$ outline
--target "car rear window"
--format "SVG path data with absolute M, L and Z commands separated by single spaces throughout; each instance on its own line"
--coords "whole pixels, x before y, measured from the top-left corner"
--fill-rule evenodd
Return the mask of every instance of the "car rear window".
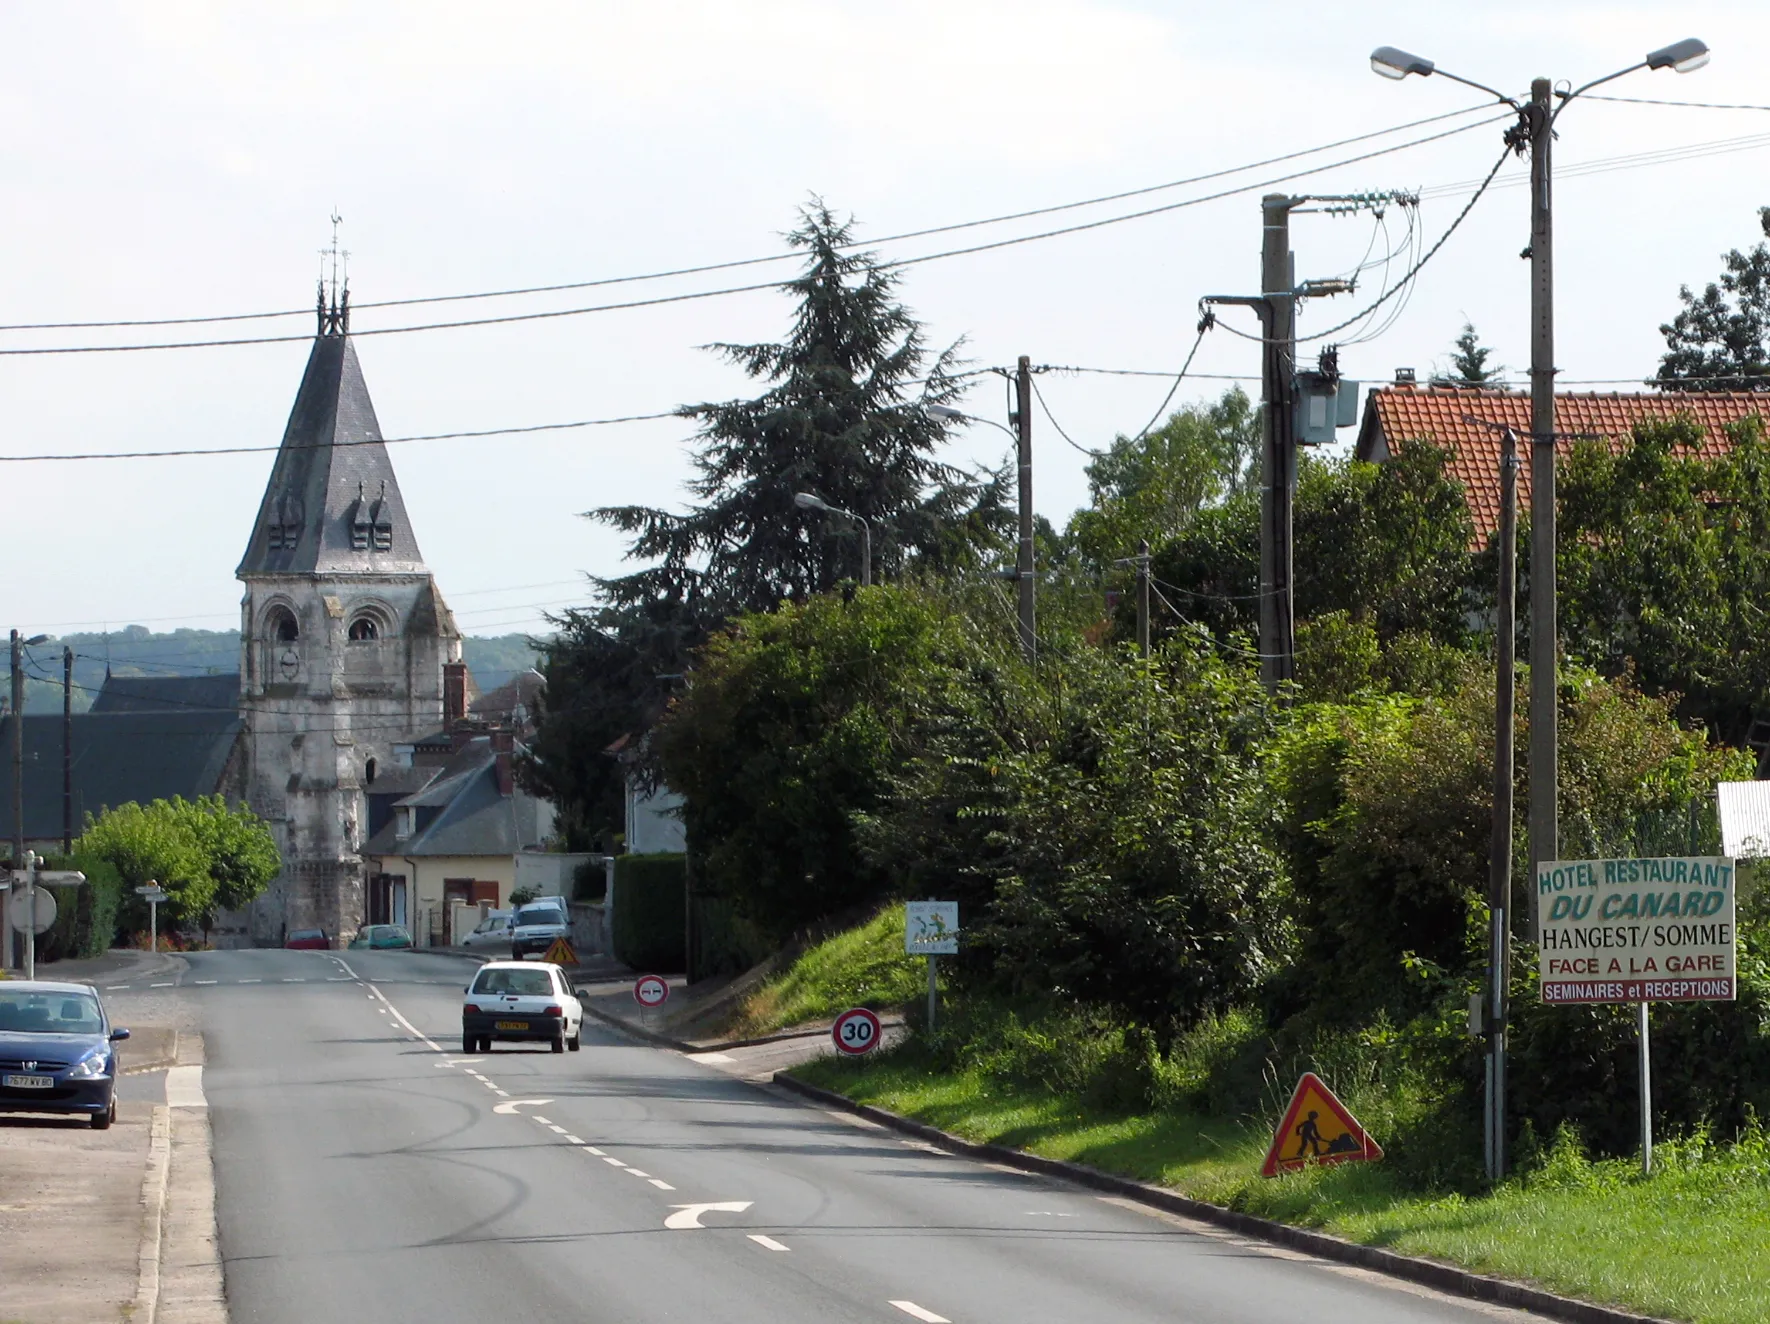
M 562 907 L 553 903 L 538 903 L 523 906 L 517 913 L 516 923 L 520 925 L 564 923 L 564 912 Z
M 503 993 L 538 996 L 552 995 L 555 991 L 549 971 L 540 969 L 491 968 L 482 970 L 475 981 L 473 991 L 477 993 Z
M 34 991 L 0 989 L 0 1032 L 96 1034 L 104 1030 L 103 1016 L 96 998 L 82 993 Z
M 301 929 L 290 932 L 289 940 L 323 939 L 325 935 L 321 929 Z

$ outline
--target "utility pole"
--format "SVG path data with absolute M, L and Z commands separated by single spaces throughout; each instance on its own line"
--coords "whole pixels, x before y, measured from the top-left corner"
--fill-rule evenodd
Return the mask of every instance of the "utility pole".
M 63 665 L 64 674 L 63 755 L 63 855 L 71 855 L 73 834 L 73 800 L 72 701 L 71 697 L 74 656 L 71 646 L 64 646 Z
M 1550 80 L 1533 79 L 1527 119 L 1530 133 L 1531 235 L 1531 467 L 1532 475 L 1530 588 L 1531 640 L 1529 778 L 1529 853 L 1533 880 L 1538 864 L 1558 858 L 1558 757 L 1557 670 L 1558 666 L 1555 412 L 1551 176 L 1552 113 Z M 1533 941 L 1539 929 L 1535 887 L 1530 888 L 1530 936 Z
M 1500 481 L 1499 575 L 1496 622 L 1496 724 L 1493 787 L 1494 808 L 1490 852 L 1489 898 L 1491 931 L 1487 1033 L 1488 1045 L 1488 1176 L 1497 1183 L 1506 1173 L 1506 1042 L 1509 989 L 1510 886 L 1513 838 L 1514 772 L 1516 531 L 1517 437 L 1510 427 L 1503 429 Z
M 23 704 L 22 635 L 14 628 L 10 635 L 10 721 L 12 740 L 13 783 L 11 863 L 12 876 L 16 884 L 25 868 L 23 802 Z M 16 965 L 9 893 L 6 911 L 5 938 L 5 961 L 8 966 Z
M 1269 691 L 1294 678 L 1294 636 L 1292 586 L 1292 508 L 1296 459 L 1294 437 L 1295 301 L 1294 264 L 1289 242 L 1289 214 L 1300 200 L 1283 194 L 1268 194 L 1262 198 L 1263 226 L 1261 292 L 1265 315 L 1262 361 L 1263 439 L 1261 478 L 1261 550 L 1259 651 L 1262 680 Z
M 1137 559 L 1136 601 L 1137 623 L 1137 644 L 1140 657 L 1148 658 L 1150 650 L 1150 546 L 1146 538 L 1140 541 Z
M 1017 558 L 1019 635 L 1023 652 L 1029 663 L 1036 662 L 1037 650 L 1036 638 L 1032 439 L 1031 426 L 1031 373 L 1029 356 L 1018 357 L 1015 380 L 1016 406 L 1014 420 L 1017 440 L 1018 476 L 1018 541 Z

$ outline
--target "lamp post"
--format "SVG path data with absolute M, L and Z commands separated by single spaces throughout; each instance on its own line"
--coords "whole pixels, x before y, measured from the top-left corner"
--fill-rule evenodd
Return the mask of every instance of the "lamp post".
M 1391 46 L 1378 47 L 1371 55 L 1372 70 L 1387 79 L 1438 75 L 1493 96 L 1519 115 L 1504 141 L 1516 150 L 1530 150 L 1530 244 L 1526 251 L 1531 260 L 1531 517 L 1530 608 L 1531 616 L 1529 853 L 1533 880 L 1537 865 L 1558 857 L 1558 811 L 1556 501 L 1552 230 L 1551 147 L 1555 122 L 1571 101 L 1594 87 L 1643 68 L 1690 72 L 1708 63 L 1709 50 L 1702 41 L 1690 37 L 1649 53 L 1643 60 L 1565 93 L 1554 93 L 1548 78 L 1533 79 L 1528 104 L 1480 83 L 1439 69 L 1434 62 Z M 1490 1177 L 1504 1176 L 1504 1077 L 1505 1025 L 1494 1025 L 1488 1037 L 1495 1088 L 1490 1107 Z M 1530 940 L 1534 941 L 1538 930 L 1536 889 L 1530 886 Z M 1493 1005 L 1503 1005 L 1503 995 L 1496 993 Z
M 834 506 L 812 493 L 801 492 L 794 495 L 794 505 L 800 509 L 813 510 L 843 516 L 859 524 L 862 534 L 862 553 L 861 582 L 863 587 L 872 585 L 872 563 L 870 547 L 870 525 L 865 518 L 852 511 Z
M 27 906 L 34 906 L 34 897 L 25 857 L 25 835 L 23 809 L 23 782 L 24 760 L 23 730 L 24 648 L 47 642 L 47 636 L 40 634 L 27 639 L 15 628 L 10 634 L 10 703 L 13 773 L 13 830 L 11 854 L 12 877 L 15 881 L 23 877 L 28 897 Z M 14 963 L 10 910 L 8 904 L 4 929 L 5 961 L 8 966 Z
M 1036 612 L 1034 515 L 1032 501 L 1032 464 L 1030 418 L 1030 368 L 1027 356 L 1020 357 L 1016 374 L 1017 407 L 1012 417 L 1015 428 L 944 405 L 926 405 L 926 412 L 934 417 L 969 423 L 983 423 L 1007 434 L 1016 444 L 1018 486 L 1018 533 L 1016 575 L 1018 590 L 1018 628 L 1023 654 L 1029 663 L 1036 661 Z

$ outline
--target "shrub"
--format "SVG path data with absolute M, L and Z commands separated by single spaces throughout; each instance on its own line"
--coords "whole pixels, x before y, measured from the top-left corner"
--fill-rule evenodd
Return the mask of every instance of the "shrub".
M 632 968 L 662 972 L 678 972 L 685 968 L 685 857 L 680 854 L 626 855 L 616 857 L 613 928 L 614 956 Z
M 79 870 L 88 880 L 77 888 L 55 888 L 58 911 L 55 924 L 37 939 L 37 958 L 42 961 L 88 958 L 100 955 L 111 947 L 116 937 L 117 917 L 123 894 L 121 874 L 107 861 L 96 856 L 78 855 L 47 859 L 42 867 L 54 870 Z

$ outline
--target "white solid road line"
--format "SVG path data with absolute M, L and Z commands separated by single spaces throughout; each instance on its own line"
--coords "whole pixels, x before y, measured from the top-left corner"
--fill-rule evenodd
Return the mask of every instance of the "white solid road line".
M 750 1234 L 747 1238 L 771 1251 L 786 1252 L 791 1248 L 768 1236 L 760 1234 Z
M 207 1108 L 207 1102 L 202 1083 L 202 1066 L 198 1065 L 173 1066 L 167 1070 L 165 1084 L 166 1100 L 168 1107 Z
M 888 1303 L 926 1324 L 952 1324 L 949 1320 L 910 1301 L 904 1300 L 893 1300 Z

